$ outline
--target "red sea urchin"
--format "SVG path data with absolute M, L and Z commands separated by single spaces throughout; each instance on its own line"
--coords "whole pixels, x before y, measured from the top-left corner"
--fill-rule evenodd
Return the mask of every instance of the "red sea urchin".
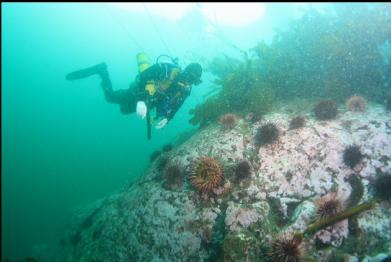
M 364 97 L 355 95 L 351 96 L 346 102 L 346 106 L 350 111 L 357 112 L 365 112 L 367 107 L 367 103 Z
M 221 116 L 220 120 L 220 124 L 221 124 L 224 130 L 228 130 L 232 129 L 236 126 L 238 119 L 238 117 L 234 114 L 232 114 L 228 113 L 230 114 L 226 114 L 222 116 Z
M 299 234 L 288 233 L 284 233 L 279 237 L 271 243 L 271 251 L 268 256 L 268 261 L 275 262 L 297 262 L 301 261 L 304 255 L 303 237 Z
M 203 193 L 210 193 L 213 189 L 218 188 L 221 184 L 223 176 L 223 169 L 220 164 L 216 159 L 209 157 L 199 157 L 196 161 L 193 170 L 193 174 L 190 178 L 192 185 L 199 191 Z

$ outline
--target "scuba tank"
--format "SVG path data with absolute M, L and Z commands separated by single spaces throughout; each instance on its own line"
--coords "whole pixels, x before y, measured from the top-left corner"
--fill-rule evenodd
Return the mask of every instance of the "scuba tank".
M 138 65 L 138 69 L 139 73 L 141 73 L 150 67 L 149 60 L 147 54 L 143 52 L 137 54 L 136 59 Z
M 143 72 L 150 67 L 149 59 L 146 53 L 142 52 L 137 54 L 136 59 L 138 66 L 138 70 L 139 74 Z M 145 89 L 151 96 L 155 94 L 156 90 L 155 83 L 152 81 L 148 81 L 146 84 Z

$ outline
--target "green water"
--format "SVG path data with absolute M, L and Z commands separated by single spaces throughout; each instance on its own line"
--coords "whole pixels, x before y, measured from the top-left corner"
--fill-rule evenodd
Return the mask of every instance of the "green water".
M 141 175 L 149 163 L 150 154 L 164 145 L 173 142 L 181 132 L 194 130 L 188 122 L 188 111 L 202 100 L 202 94 L 208 92 L 208 86 L 204 84 L 193 90 L 192 94 L 169 125 L 160 131 L 153 130 L 151 142 L 146 139 L 146 124 L 134 115 L 121 115 L 118 105 L 110 104 L 105 101 L 98 76 L 74 82 L 65 81 L 65 74 L 103 61 L 107 62 L 114 89 L 126 89 L 137 73 L 136 54 L 141 51 L 147 52 L 152 61 L 160 54 L 168 53 L 179 57 L 181 63 L 188 63 L 190 58 L 185 56 L 197 52 L 199 59 L 213 52 L 199 42 L 209 40 L 202 38 L 202 24 L 197 22 L 197 15 L 193 15 L 179 26 L 174 22 L 157 17 L 149 17 L 146 12 L 134 14 L 103 4 L 74 4 L 70 3 L 52 4 L 2 3 L 2 184 L 2 258 L 24 258 L 45 242 L 57 241 L 73 210 L 117 190 Z M 207 73 L 202 79 L 207 82 Z
M 108 63 L 114 89 L 126 88 L 133 79 L 137 70 L 135 56 L 138 51 L 148 51 L 153 58 L 162 50 L 160 43 L 156 43 L 150 23 L 146 28 L 139 27 L 132 31 L 146 49 L 141 50 L 126 37 L 125 31 L 114 22 L 108 20 L 108 14 L 100 4 L 13 4 L 2 4 L 2 180 L 2 257 L 19 258 L 28 256 L 34 245 L 47 242 L 59 235 L 74 208 L 109 194 L 140 175 L 149 162 L 149 156 L 152 151 L 173 140 L 179 132 L 190 128 L 186 120 L 191 101 L 177 114 L 177 118 L 163 130 L 153 133 L 153 139 L 149 142 L 146 137 L 146 124 L 134 115 L 121 115 L 119 106 L 106 103 L 97 78 L 93 77 L 76 82 L 66 82 L 65 76 L 68 72 L 103 61 Z M 147 19 L 143 16 L 141 22 L 146 23 Z M 133 23 L 140 21 L 135 17 Z
M 240 27 L 212 28 L 213 33 L 206 33 L 208 23 L 197 10 L 188 13 L 180 22 L 149 14 L 144 10 L 134 13 L 104 4 L 90 4 L 72 3 L 50 4 L 4 3 L 2 7 L 2 222 L 2 258 L 21 259 L 29 256 L 51 241 L 57 241 L 65 228 L 73 211 L 118 190 L 141 176 L 150 163 L 150 153 L 169 143 L 175 143 L 181 134 L 194 131 L 196 127 L 189 124 L 189 110 L 205 100 L 205 96 L 215 88 L 212 83 L 215 77 L 209 72 L 207 65 L 213 56 L 223 53 L 242 58 L 241 50 L 248 50 L 262 40 L 270 42 L 277 26 L 286 26 L 290 19 L 298 16 L 298 8 L 292 4 L 279 5 L 268 4 L 263 21 Z M 94 76 L 83 80 L 67 81 L 64 76 L 69 72 L 105 61 L 115 90 L 127 88 L 136 76 L 137 68 L 135 57 L 141 51 L 147 52 L 152 61 L 160 54 L 170 54 L 178 58 L 182 66 L 192 62 L 200 62 L 204 68 L 203 83 L 194 88 L 191 95 L 166 128 L 152 131 L 152 141 L 147 140 L 146 122 L 133 115 L 121 115 L 118 105 L 110 104 L 105 101 L 98 77 Z

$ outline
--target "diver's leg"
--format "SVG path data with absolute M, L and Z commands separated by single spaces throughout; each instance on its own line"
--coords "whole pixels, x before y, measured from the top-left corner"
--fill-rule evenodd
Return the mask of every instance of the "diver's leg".
M 107 72 L 107 66 L 105 62 L 98 64 L 90 67 L 72 72 L 66 75 L 66 79 L 69 80 L 75 80 L 85 78 L 95 74 L 100 74 L 105 71 Z
M 121 90 L 113 91 L 111 82 L 108 71 L 107 72 L 107 67 L 106 63 L 102 63 L 83 69 L 72 72 L 66 75 L 66 79 L 71 80 L 75 80 L 85 78 L 94 75 L 99 75 L 101 79 L 101 85 L 104 92 L 105 98 L 107 102 L 120 104 L 124 102 L 126 95 L 127 90 Z
M 121 101 L 120 106 L 120 110 L 122 114 L 128 114 L 133 113 L 136 111 L 136 107 L 137 101 L 135 91 L 131 86 L 129 89 L 125 90 L 118 90 L 124 92 L 122 96 L 123 98 Z

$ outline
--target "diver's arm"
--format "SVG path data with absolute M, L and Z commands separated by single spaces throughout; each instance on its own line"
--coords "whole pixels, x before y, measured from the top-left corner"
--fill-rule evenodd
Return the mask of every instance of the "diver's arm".
M 150 100 L 155 93 L 156 89 L 156 83 L 161 73 L 161 70 L 159 66 L 155 64 L 142 72 L 137 77 L 137 86 L 134 90 L 135 95 L 137 103 L 136 107 L 136 111 L 141 118 L 144 118 L 145 114 L 148 109 Z
M 172 105 L 171 110 L 167 111 L 165 117 L 169 120 L 171 120 L 179 109 L 183 104 L 186 99 L 190 94 L 190 92 L 185 92 L 187 93 L 182 93 L 180 97 L 176 99 L 174 104 Z

